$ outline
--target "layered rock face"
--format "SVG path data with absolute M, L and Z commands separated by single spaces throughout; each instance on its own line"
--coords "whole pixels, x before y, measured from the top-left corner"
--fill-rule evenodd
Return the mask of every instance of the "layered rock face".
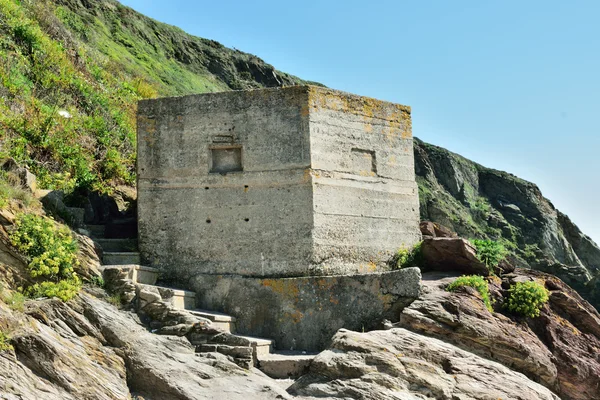
M 338 398 L 384 400 L 413 399 L 490 399 L 555 400 L 560 399 L 548 389 L 498 363 L 482 358 L 436 339 L 420 335 L 404 329 L 363 333 L 341 330 L 334 336 L 331 350 L 324 351 L 316 357 L 311 366 L 310 373 L 299 379 L 289 390 L 293 394 L 315 398 Z
M 598 309 L 600 305 L 600 248 L 548 200 L 544 198 L 538 187 L 513 175 L 484 167 L 447 150 L 415 139 L 414 145 L 416 175 L 419 186 L 421 218 L 441 224 L 451 228 L 464 238 L 488 238 L 501 241 L 513 252 L 519 265 L 554 274 L 576 289 Z
M 50 400 L 65 399 L 126 399 L 139 395 L 146 399 L 264 399 L 289 398 L 288 394 L 272 380 L 260 374 L 243 369 L 220 353 L 197 354 L 187 339 L 174 336 L 162 336 L 151 333 L 142 326 L 135 314 L 119 311 L 113 306 L 85 293 L 67 305 L 57 300 L 29 302 L 23 313 L 12 313 L 0 302 L 0 318 L 2 331 L 11 331 L 13 351 L 0 352 L 0 399 Z
M 489 286 L 494 303 L 495 312 L 491 313 L 486 309 L 478 293 L 468 288 L 458 293 L 445 292 L 445 287 L 457 277 L 450 274 L 438 272 L 424 273 L 423 278 L 423 294 L 402 312 L 397 326 L 451 343 L 488 359 L 494 360 L 524 374 L 559 394 L 561 398 L 587 400 L 600 399 L 600 314 L 574 291 L 554 276 L 535 271 L 517 269 L 513 273 L 504 275 L 502 279 L 492 278 Z M 539 318 L 523 318 L 504 313 L 502 297 L 512 283 L 533 280 L 544 284 L 550 291 L 550 300 L 543 308 Z

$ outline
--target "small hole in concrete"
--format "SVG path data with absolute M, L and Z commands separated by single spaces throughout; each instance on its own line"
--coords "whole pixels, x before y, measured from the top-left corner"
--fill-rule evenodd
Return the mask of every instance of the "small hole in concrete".
M 246 188 L 246 189 L 250 187 L 247 185 L 245 185 L 244 188 Z
M 249 218 L 245 218 L 244 221 L 247 222 L 249 221 Z
M 208 185 L 206 188 L 205 186 L 205 190 L 209 190 L 209 189 Z
M 208 219 L 207 218 L 206 223 L 211 223 L 211 221 L 212 220 Z

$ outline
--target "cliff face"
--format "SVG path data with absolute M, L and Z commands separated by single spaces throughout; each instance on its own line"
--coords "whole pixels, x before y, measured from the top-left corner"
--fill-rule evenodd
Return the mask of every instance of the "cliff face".
M 445 149 L 415 139 L 415 164 L 420 193 L 420 206 L 421 218 L 448 226 L 464 237 L 498 239 L 511 251 L 518 265 L 554 274 L 575 288 L 598 308 L 600 304 L 600 248 L 565 215 L 555 208 L 551 202 L 544 197 L 537 186 L 508 173 L 487 168 Z
M 306 82 L 298 78 L 279 71 L 256 56 L 226 47 L 216 41 L 197 37 L 188 34 L 176 27 L 161 23 L 145 16 L 113 0 L 53 0 L 52 3 L 59 8 L 54 11 L 75 37 L 106 56 L 129 73 L 147 79 L 156 87 L 160 95 L 179 95 L 229 89 L 236 90 L 263 87 L 273 87 Z
M 306 82 L 288 74 L 280 72 L 256 56 L 227 48 L 217 42 L 192 36 L 175 27 L 154 21 L 113 0 L 0 0 L 0 157 L 10 156 L 36 174 L 40 188 L 62 190 L 66 192 L 98 191 L 106 192 L 120 184 L 135 185 L 136 108 L 138 100 L 148 98 L 241 89 L 290 85 Z

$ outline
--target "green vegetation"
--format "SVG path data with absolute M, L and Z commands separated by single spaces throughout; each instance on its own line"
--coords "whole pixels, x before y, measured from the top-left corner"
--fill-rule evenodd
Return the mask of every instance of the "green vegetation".
M 11 156 L 22 165 L 27 165 L 37 176 L 42 187 L 72 192 L 78 189 L 108 190 L 110 183 L 133 183 L 135 132 L 135 101 L 142 98 L 135 90 L 131 79 L 115 71 L 104 70 L 94 56 L 73 40 L 45 2 L 0 0 L 0 147 L 4 156 Z
M 0 171 L 0 208 L 7 206 L 10 199 L 20 200 L 26 207 L 30 206 L 34 200 L 30 192 L 20 187 L 18 178 L 11 174 L 4 171 Z
M 394 256 L 390 262 L 393 269 L 400 269 L 410 267 L 422 267 L 423 259 L 421 250 L 422 242 L 418 242 L 418 243 L 414 245 L 412 249 L 400 248 Z
M 104 288 L 105 284 L 105 282 L 103 278 L 99 276 L 94 276 L 90 279 L 89 283 L 94 286 L 101 287 L 99 288 Z
M 13 346 L 10 343 L 10 338 L 6 336 L 5 332 L 0 331 L 0 352 L 10 351 L 13 350 Z
M 0 286 L 0 300 L 9 306 L 10 309 L 21 312 L 24 310 L 24 305 L 26 298 L 22 293 L 14 291 L 8 291 L 4 288 Z
M 106 299 L 108 302 L 116 307 L 120 307 L 122 303 L 122 299 L 121 294 L 113 294 Z
M 481 296 L 486 307 L 491 313 L 493 310 L 489 292 L 488 284 L 486 280 L 482 277 L 477 275 L 471 275 L 469 276 L 461 276 L 451 283 L 450 283 L 446 289 L 447 291 L 454 292 L 458 290 L 462 287 L 467 286 L 471 287 L 477 290 Z
M 515 257 L 520 265 L 533 267 L 549 254 L 531 242 L 536 241 L 542 246 L 543 240 L 537 227 L 538 223 L 525 214 L 512 213 L 499 203 L 499 194 L 517 203 L 528 203 L 526 193 L 540 193 L 536 186 L 513 175 L 487 168 L 440 147 L 429 144 L 415 138 L 415 160 L 417 167 L 417 181 L 419 189 L 421 219 L 439 223 L 455 231 L 459 236 L 494 241 L 502 244 L 510 255 Z
M 69 301 L 77 295 L 81 287 L 81 282 L 76 276 L 70 279 L 62 279 L 57 282 L 45 281 L 35 284 L 27 289 L 26 293 L 29 297 L 34 298 L 46 297 L 51 298 L 57 297 L 63 301 Z
M 492 240 L 485 240 L 475 239 L 471 241 L 477 250 L 477 256 L 488 268 L 493 273 L 493 268 L 497 266 L 508 254 L 508 252 L 503 244 Z
M 528 317 L 534 318 L 540 316 L 540 311 L 543 306 L 549 299 L 549 291 L 540 283 L 532 281 L 526 282 L 518 282 L 509 289 L 509 296 L 505 306 L 509 311 Z
M 76 295 L 81 285 L 78 277 L 74 270 L 78 263 L 77 256 L 77 243 L 72 237 L 70 231 L 66 226 L 56 224 L 52 219 L 34 214 L 21 214 L 17 219 L 14 230 L 10 234 L 11 243 L 22 253 L 28 257 L 28 270 L 30 277 L 42 280 L 26 289 L 25 293 L 31 297 L 58 297 L 65 301 L 67 301 Z
M 21 165 L 26 165 L 37 176 L 40 188 L 62 190 L 69 194 L 91 190 L 109 193 L 116 184 L 135 185 L 136 109 L 138 100 L 167 95 L 178 95 L 287 84 L 302 83 L 300 79 L 277 71 L 255 56 L 226 48 L 217 42 L 191 36 L 175 27 L 160 23 L 143 16 L 113 0 L 104 0 L 82 3 L 76 0 L 61 0 L 58 7 L 55 2 L 44 0 L 0 0 L 0 158 L 12 157 Z M 10 196 L 5 186 L 0 185 L 0 203 Z

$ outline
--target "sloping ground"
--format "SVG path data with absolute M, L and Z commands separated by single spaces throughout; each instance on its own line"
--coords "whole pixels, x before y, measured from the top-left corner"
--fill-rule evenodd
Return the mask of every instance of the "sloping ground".
M 279 71 L 255 56 L 225 47 L 214 41 L 191 36 L 176 28 L 150 19 L 113 0 L 0 0 L 0 159 L 9 156 L 31 169 L 37 175 L 41 188 L 61 189 L 69 193 L 88 190 L 107 191 L 118 184 L 134 185 L 136 108 L 138 99 L 238 89 L 292 85 L 304 81 Z
M 126 70 L 128 74 L 148 80 L 156 89 L 159 95 L 165 96 L 228 90 L 237 90 L 264 87 L 271 87 L 304 83 L 301 79 L 279 71 L 256 56 L 228 48 L 213 40 L 196 37 L 188 34 L 176 27 L 155 21 L 113 0 L 52 0 L 58 7 L 55 13 L 76 36 L 90 47 L 107 56 L 111 62 Z
M 255 56 L 225 47 L 214 41 L 191 36 L 177 28 L 152 20 L 112 0 L 0 0 L 0 157 L 11 156 L 34 171 L 42 188 L 53 188 L 76 194 L 90 190 L 109 191 L 118 184 L 134 185 L 135 179 L 135 116 L 137 100 L 150 97 L 306 83 L 300 79 L 278 71 Z M 487 237 L 504 242 L 518 258 L 520 264 L 556 274 L 578 290 L 597 307 L 600 303 L 600 249 L 546 199 L 535 185 L 508 174 L 483 167 L 449 151 L 415 140 L 416 169 L 420 188 L 422 217 L 450 227 L 465 237 Z
M 394 330 L 361 333 L 342 330 L 336 334 L 330 347 L 315 358 L 307 374 L 292 385 L 291 381 L 277 382 L 233 358 L 217 352 L 198 353 L 186 335 L 188 321 L 185 309 L 173 314 L 158 304 L 154 309 L 165 325 L 157 325 L 154 316 L 150 320 L 132 311 L 120 310 L 107 302 L 107 294 L 100 288 L 90 287 L 66 304 L 56 299 L 28 300 L 20 306 L 11 299 L 10 292 L 22 284 L 27 270 L 25 260 L 9 243 L 7 234 L 14 224 L 13 210 L 24 209 L 22 204 L 12 200 L 8 207 L 0 210 L 0 383 L 0 399 L 126 399 L 139 395 L 146 399 L 288 399 L 292 398 L 417 399 L 547 399 L 600 400 L 600 315 L 574 291 L 554 276 L 522 269 L 488 279 L 492 298 L 496 300 L 494 313 L 487 310 L 478 292 L 470 288 L 454 293 L 444 291 L 453 271 L 424 274 L 423 289 L 417 300 L 398 311 Z M 550 291 L 550 300 L 544 307 L 539 318 L 523 318 L 508 314 L 502 307 L 509 286 L 514 282 L 537 280 Z M 76 271 L 81 277 L 91 277 L 98 273 L 99 260 L 89 239 L 78 236 L 81 262 Z M 193 317 L 194 340 L 201 340 L 202 334 L 216 331 L 209 320 Z M 136 305 L 148 300 L 148 292 L 133 290 L 129 299 Z M 129 280 L 122 285 L 135 286 Z
M 451 228 L 461 236 L 468 238 L 487 238 L 500 241 L 512 251 L 518 265 L 554 274 L 572 286 L 598 308 L 600 304 L 600 248 L 548 200 L 544 197 L 537 186 L 508 173 L 487 168 L 445 149 L 415 139 L 415 165 L 420 194 L 421 219 L 432 221 Z

